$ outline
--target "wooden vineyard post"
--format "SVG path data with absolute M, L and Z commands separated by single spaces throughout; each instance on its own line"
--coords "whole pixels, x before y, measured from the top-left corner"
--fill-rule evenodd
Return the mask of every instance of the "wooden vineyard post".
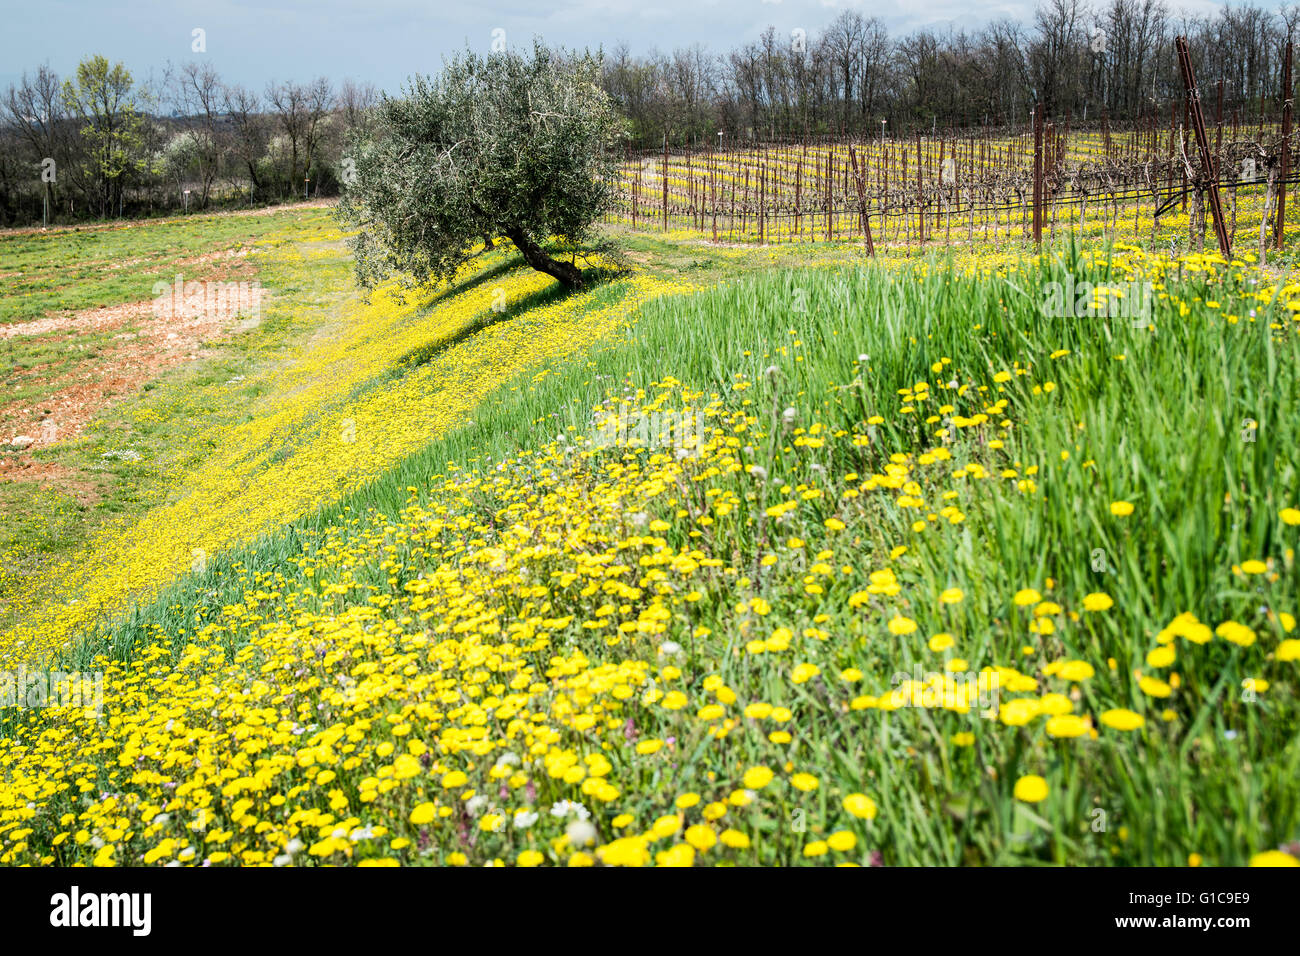
M 906 204 L 908 197 L 908 164 L 909 148 L 904 140 L 900 140 L 898 153 L 900 165 L 899 178 L 899 197 L 900 201 L 899 220 L 899 234 L 901 241 L 906 243 L 911 241 L 911 216 Z
M 662 227 L 665 232 L 669 229 L 669 171 L 670 159 L 668 137 L 666 132 L 665 137 L 663 162 L 661 170 L 661 178 Z
M 851 212 L 850 171 L 850 164 L 847 157 L 843 167 L 842 189 L 845 205 L 845 212 Z M 851 215 L 849 220 L 851 223 Z
M 718 242 L 718 155 L 710 143 L 707 148 L 710 153 L 708 157 L 708 204 L 711 208 L 712 217 L 714 217 L 714 242 Z
M 864 177 L 859 165 L 854 147 L 850 143 L 849 152 L 858 199 L 860 222 L 867 254 L 874 257 L 874 244 L 870 227 L 865 195 Z
M 888 146 L 884 141 L 882 132 L 881 161 L 881 177 L 882 185 L 881 208 L 881 226 L 883 239 L 887 244 L 889 240 L 888 223 L 888 218 L 890 206 L 889 197 L 889 167 L 890 159 Z
M 1216 123 L 1215 160 L 1214 176 L 1216 180 L 1221 179 L 1223 122 L 1223 80 L 1219 79 L 1217 90 Z
M 740 234 L 742 242 L 746 237 L 746 232 L 748 220 L 749 204 L 751 200 L 750 185 L 750 166 L 746 164 L 745 169 L 744 190 L 740 209 L 741 215 Z
M 734 162 L 728 166 L 731 183 L 728 225 L 728 242 L 734 241 L 735 235 L 736 201 L 737 177 L 734 168 Z
M 967 175 L 969 184 L 967 194 L 967 240 L 969 244 L 973 244 L 974 238 L 974 228 L 976 216 L 976 187 L 975 172 L 977 168 L 975 158 L 975 136 L 972 132 L 969 142 L 966 167 L 969 171 Z
M 1223 106 L 1224 82 L 1221 76 L 1217 86 L 1216 119 L 1216 135 L 1214 153 L 1214 167 L 1212 175 L 1216 182 L 1222 182 L 1222 152 L 1223 130 Z M 1229 240 L 1230 244 L 1235 238 L 1235 190 L 1233 196 L 1234 212 L 1232 225 L 1229 230 Z
M 1043 167 L 1043 108 L 1041 102 L 1035 106 L 1034 113 L 1033 195 L 1033 239 L 1037 247 L 1041 246 L 1042 238 Z
M 796 242 L 802 238 L 800 230 L 801 222 L 800 218 L 801 206 L 801 192 L 803 159 L 802 154 L 796 167 L 795 188 L 795 197 L 793 219 L 793 238 Z
M 938 165 L 938 197 L 936 205 L 933 233 L 938 231 L 940 223 L 940 218 L 946 210 L 946 205 L 943 178 L 944 174 L 945 142 L 941 136 L 939 142 Z
M 1290 157 L 1289 152 L 1289 141 L 1291 132 L 1292 110 L 1292 65 L 1293 43 L 1288 41 L 1284 57 L 1282 97 L 1283 103 L 1281 165 L 1279 181 L 1278 201 L 1275 224 L 1275 246 L 1280 251 L 1283 247 L 1286 203 L 1286 181 L 1289 174 Z
M 668 229 L 668 164 L 669 160 L 668 145 L 668 135 L 665 131 L 664 140 L 664 144 L 663 165 L 661 169 L 663 230 L 665 233 Z
M 957 205 L 957 175 L 959 142 L 954 135 L 951 160 L 952 166 L 952 176 L 947 193 L 945 216 L 945 242 L 951 245 L 951 231 L 953 210 Z
M 1045 123 L 1044 131 L 1045 149 L 1044 167 L 1046 171 L 1045 175 L 1050 174 L 1055 180 L 1060 168 L 1061 160 L 1060 152 L 1061 142 L 1054 123 Z M 1050 221 L 1046 226 L 1050 240 L 1055 240 L 1057 207 L 1054 194 L 1049 198 L 1046 190 L 1048 185 L 1044 182 L 1043 190 L 1044 194 L 1044 207 L 1050 203 L 1051 207 Z M 1048 219 L 1046 207 L 1044 208 L 1043 219 Z
M 1186 93 L 1186 99 L 1202 163 L 1202 177 L 1208 189 L 1215 230 L 1221 254 L 1226 258 L 1230 258 L 1230 244 L 1223 213 L 1217 181 L 1213 176 L 1214 166 L 1212 161 L 1197 87 L 1186 37 L 1180 36 L 1175 40 Z
M 691 222 L 691 228 L 694 229 L 696 225 L 696 212 L 695 205 L 696 201 L 694 180 L 691 157 L 689 136 L 686 147 L 686 167 L 687 197 L 688 211 Z
M 923 196 L 921 135 L 918 129 L 916 136 L 917 162 L 917 200 L 918 204 L 917 219 L 918 232 L 917 237 L 919 243 L 925 243 L 925 208 Z
M 1168 171 L 1165 178 L 1166 187 L 1170 199 L 1174 199 L 1174 127 L 1178 121 L 1177 113 L 1173 112 L 1179 108 L 1170 102 L 1169 107 L 1169 163 L 1165 164 Z M 1160 227 L 1160 220 L 1157 216 L 1156 225 Z
M 824 241 L 831 241 L 832 237 L 831 232 L 831 194 L 833 186 L 832 157 L 833 147 L 828 141 L 827 151 L 826 172 L 824 180 L 825 230 Z
M 1188 129 L 1190 125 L 1190 105 L 1185 94 L 1183 103 L 1184 107 L 1183 123 L 1180 129 L 1180 147 L 1184 156 L 1187 154 L 1188 144 Z M 1187 208 L 1188 184 L 1186 165 L 1182 164 L 1180 168 L 1180 173 L 1182 190 L 1181 197 L 1181 212 L 1185 213 Z

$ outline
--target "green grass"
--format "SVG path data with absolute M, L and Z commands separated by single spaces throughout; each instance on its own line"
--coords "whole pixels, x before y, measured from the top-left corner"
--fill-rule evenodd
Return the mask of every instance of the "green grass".
M 321 209 L 270 210 L 246 215 L 199 215 L 171 220 L 131 222 L 106 226 L 71 227 L 44 232 L 0 231 L 0 277 L 5 293 L 0 300 L 0 323 L 28 320 L 50 314 L 152 299 L 155 282 L 171 283 L 178 271 L 188 280 L 203 279 L 222 267 L 223 262 L 193 262 L 196 257 L 224 254 L 255 242 L 289 222 L 307 222 L 322 217 Z
M 1273 660 L 1281 611 L 1297 613 L 1296 530 L 1278 522 L 1279 510 L 1300 503 L 1299 445 L 1300 348 L 1283 308 L 1250 301 L 1244 279 L 1210 286 L 1191 272 L 1169 283 L 1190 314 L 1158 301 L 1152 330 L 1101 318 L 1046 318 L 1039 309 L 1045 284 L 1065 278 L 1121 279 L 1087 271 L 1067 248 L 1055 262 L 1013 270 L 1008 278 L 956 278 L 953 263 L 931 257 L 923 277 L 861 264 L 856 250 L 784 246 L 740 252 L 625 231 L 622 246 L 636 268 L 716 288 L 647 305 L 625 337 L 598 344 L 535 376 L 504 382 L 467 423 L 341 500 L 207 563 L 67 650 L 59 666 L 89 671 L 103 651 L 123 661 L 160 637 L 179 650 L 201 626 L 270 581 L 279 595 L 311 590 L 301 560 L 332 540 L 373 555 L 350 568 L 362 586 L 389 595 L 432 566 L 426 556 L 402 552 L 399 571 L 379 557 L 372 522 L 377 514 L 395 520 L 412 498 L 437 503 L 432 477 L 517 457 L 522 481 L 540 478 L 530 450 L 591 433 L 591 409 L 626 386 L 648 388 L 668 375 L 755 418 L 742 459 L 768 471 L 762 484 L 745 473 L 704 476 L 681 495 L 692 516 L 707 509 L 706 489 L 734 493 L 743 504 L 734 519 L 708 531 L 669 512 L 668 546 L 717 555 L 738 573 L 713 576 L 693 620 L 713 633 L 694 641 L 678 620 L 669 636 L 685 645 L 682 686 L 696 697 L 706 674 L 720 677 L 745 700 L 767 700 L 796 709 L 795 738 L 784 751 L 749 733 L 723 753 L 699 732 L 648 712 L 641 733 L 678 734 L 684 758 L 670 778 L 639 778 L 619 804 L 643 822 L 670 809 L 663 799 L 734 777 L 735 766 L 789 761 L 816 770 L 823 786 L 807 796 L 788 788 L 752 822 L 757 863 L 800 863 L 806 843 L 847 824 L 832 794 L 869 792 L 882 813 L 860 836 L 890 864 L 1183 864 L 1193 852 L 1216 864 L 1242 864 L 1253 852 L 1300 839 L 1300 705 L 1294 664 Z M 224 388 L 230 380 L 276 364 L 296 341 L 329 331 L 304 309 L 282 308 L 195 366 L 174 372 L 100 417 L 81 439 L 40 453 L 94 484 L 94 505 L 27 485 L 0 485 L 0 598 L 47 562 L 69 559 L 94 531 L 177 493 L 224 426 L 246 419 L 257 388 Z M 1097 741 L 1046 739 L 1041 717 L 1022 729 L 927 707 L 850 713 L 828 704 L 841 668 L 864 671 L 863 694 L 888 690 L 895 674 L 934 671 L 958 655 L 973 666 L 1011 665 L 1038 676 L 1040 690 L 1067 688 L 1041 669 L 1064 658 L 1090 661 L 1098 675 L 1076 686 L 1080 714 L 1121 706 L 1146 714 L 1146 727 L 1127 735 L 1104 729 Z M 19 318 L 137 297 L 136 278 L 92 282 L 97 266 L 116 257 L 183 258 L 206 243 L 246 242 L 249 221 L 231 217 L 119 230 L 43 248 L 32 236 L 0 236 L 0 251 L 30 266 L 41 249 L 60 249 L 68 280 L 33 274 Z M 845 497 L 861 476 L 884 472 L 892 455 L 944 447 L 953 461 L 924 470 L 927 503 L 954 489 L 966 520 L 911 530 L 917 516 L 878 491 Z M 1230 618 L 1259 632 L 1256 646 L 1177 641 L 1179 685 L 1168 700 L 1148 697 L 1132 672 L 1169 675 L 1144 661 L 1162 627 L 1187 610 L 1211 626 Z M 834 638 L 766 669 L 745 652 L 732 607 L 752 595 L 776 607 L 772 620 L 798 632 L 829 608 Z M 259 274 L 283 302 L 331 308 L 348 302 L 347 260 L 340 251 L 291 266 L 259 254 Z M 1010 426 L 936 436 L 948 376 L 990 389 L 973 407 L 1006 398 Z M 1075 611 L 1087 592 L 1110 593 L 1114 608 L 1066 620 L 1050 635 L 1031 634 L 1011 596 L 1032 586 Z M 843 613 L 868 570 L 894 566 L 904 590 L 896 600 L 874 600 L 866 614 Z M 824 547 L 853 568 L 816 601 L 805 592 L 806 559 Z M 654 661 L 655 644 L 641 638 L 615 651 L 575 626 L 566 641 L 596 661 L 636 655 Z M 344 598 L 314 596 L 290 609 L 282 596 L 257 602 L 263 617 L 343 612 Z M 47 343 L 4 355 L 10 371 L 62 368 L 63 345 Z M 825 491 L 778 529 L 762 513 L 809 484 Z M 1031 772 L 1051 781 L 1048 800 L 1031 805 L 1012 798 L 1015 779 Z M 488 488 L 449 505 L 482 521 L 504 503 Z M 618 452 L 568 459 L 561 480 L 581 484 Z M 780 421 L 789 407 L 798 426 L 825 425 L 825 446 L 798 446 Z M 949 472 L 968 463 L 1015 470 L 1012 478 L 956 482 Z M 553 612 L 590 618 L 603 598 L 566 595 Z M 451 343 L 430 340 L 390 371 L 398 378 Z M 937 396 L 907 413 L 899 391 L 925 381 Z M 785 678 L 796 659 L 819 664 L 819 680 L 794 686 Z M 325 225 L 323 213 L 294 213 L 298 242 Z M 893 636 L 880 625 L 896 612 L 917 620 L 917 633 Z M 958 646 L 940 655 L 926 649 L 926 636 L 951 631 Z M 1273 576 L 1239 574 L 1242 561 L 1269 558 Z M 945 611 L 933 596 L 958 586 L 965 601 Z M 1242 692 L 1244 678 L 1267 678 L 1272 686 L 1258 696 Z M 475 336 L 493 317 L 485 314 L 452 336 Z M 1127 520 L 1109 514 L 1116 499 L 1136 505 Z M 823 523 L 833 512 L 849 526 L 833 534 Z M 969 730 L 975 745 L 954 747 L 953 734 Z M 766 570 L 758 558 L 777 551 L 783 561 Z M 231 637 L 230 657 L 255 636 Z M 998 385 L 994 372 L 1027 369 Z M 127 447 L 139 460 L 104 457 Z
M 1001 280 L 954 279 L 942 266 L 917 280 L 870 268 L 773 272 L 747 278 L 702 251 L 700 259 L 736 281 L 690 299 L 665 299 L 646 307 L 629 340 L 595 347 L 541 380 L 510 383 L 476 412 L 473 424 L 448 435 L 344 500 L 209 564 L 68 655 L 68 665 L 85 667 L 106 639 L 120 658 L 154 634 L 189 633 L 260 580 L 276 580 L 284 593 L 305 585 L 297 559 L 330 533 L 349 538 L 352 517 L 374 511 L 392 517 L 450 463 L 493 462 L 551 441 L 558 430 L 588 432 L 590 409 L 625 382 L 646 386 L 670 374 L 690 387 L 745 401 L 762 425 L 795 407 L 800 421 L 853 432 L 873 413 L 885 417 L 866 449 L 838 439 L 817 450 L 799 449 L 772 427 L 750 455 L 771 474 L 759 493 L 743 473 L 712 482 L 738 490 L 755 520 L 733 522 L 725 540 L 704 542 L 748 567 L 775 544 L 760 511 L 785 497 L 780 486 L 818 485 L 835 501 L 850 483 L 845 474 L 881 472 L 894 452 L 916 453 L 942 444 L 920 414 L 899 414 L 899 389 L 952 374 L 987 384 L 995 371 L 1032 366 L 994 395 L 1011 402 L 1002 456 L 958 432 L 951 463 L 1003 461 L 1017 478 L 975 483 L 961 500 L 966 522 L 913 534 L 909 515 L 872 497 L 848 510 L 860 570 L 884 566 L 897 543 L 911 549 L 899 569 L 919 632 L 905 640 L 846 622 L 820 663 L 824 672 L 855 665 L 877 690 L 896 672 L 934 669 L 943 659 L 924 649 L 924 635 L 946 629 L 960 634 L 959 653 L 976 665 L 1005 664 L 1031 671 L 1054 659 L 1080 658 L 1094 663 L 1099 676 L 1079 688 L 1084 711 L 1126 706 L 1148 714 L 1147 727 L 1128 736 L 1106 731 L 1096 743 L 1045 740 L 1039 723 L 1021 730 L 914 707 L 860 721 L 830 708 L 805 708 L 791 759 L 819 769 L 830 782 L 804 807 L 819 821 L 834 817 L 824 793 L 866 790 L 888 805 L 871 837 L 890 863 L 1183 864 L 1192 851 L 1223 864 L 1300 836 L 1295 665 L 1268 663 L 1264 652 L 1278 637 L 1275 611 L 1296 611 L 1295 533 L 1279 525 L 1278 511 L 1300 498 L 1294 451 L 1300 441 L 1300 352 L 1295 334 L 1271 335 L 1267 321 L 1290 316 L 1261 306 L 1258 322 L 1230 327 L 1197 300 L 1229 296 L 1187 280 L 1173 290 L 1194 306 L 1186 319 L 1159 302 L 1153 331 L 1102 319 L 1047 319 L 1038 311 L 1043 284 L 1081 266 L 1065 260 Z M 1258 630 L 1262 644 L 1243 649 L 1218 639 L 1200 648 L 1178 641 L 1181 686 L 1167 704 L 1145 697 L 1133 676 L 1160 629 L 1185 610 L 1212 626 L 1231 617 Z M 745 699 L 779 700 L 791 691 L 729 653 L 736 639 L 725 592 L 700 612 L 715 634 L 690 650 L 686 686 L 717 673 Z M 1043 637 L 1029 634 L 1010 597 L 1051 578 L 1051 597 L 1075 608 L 1088 592 L 1107 591 L 1116 605 Z M 795 627 L 818 606 L 802 593 L 800 575 L 782 568 L 752 584 Z M 801 841 L 782 820 L 771 820 L 756 857 L 766 863 L 798 863 Z M 786 532 L 804 537 L 808 554 L 833 545 L 817 505 L 807 505 Z M 1041 773 L 1053 781 L 1050 799 L 1032 807 L 1011 798 L 1011 786 L 1021 773 Z M 960 586 L 968 597 L 946 618 L 924 598 Z M 1243 560 L 1268 557 L 1275 561 L 1276 581 L 1234 573 Z M 704 754 L 674 785 L 699 787 L 712 758 Z M 389 569 L 362 565 L 358 580 L 387 590 Z M 700 547 L 680 520 L 665 536 L 672 547 Z M 1243 695 L 1240 680 L 1253 675 L 1273 682 L 1265 695 Z M 1116 522 L 1107 507 L 1121 498 L 1137 505 L 1133 517 Z M 975 747 L 951 747 L 952 733 L 971 728 Z M 762 759 L 762 748 L 729 756 L 729 763 Z M 1032 464 L 1037 493 L 1018 489 Z M 474 503 L 476 514 L 493 512 L 491 497 Z M 586 649 L 594 658 L 609 653 L 595 640 Z M 738 375 L 757 384 L 732 394 Z M 654 793 L 629 797 L 655 807 Z
M 205 343 L 198 360 L 166 370 L 134 394 L 125 395 L 96 415 L 78 436 L 18 453 L 6 445 L 14 428 L 0 407 L 0 457 L 28 456 L 57 469 L 56 478 L 0 482 L 0 630 L 13 625 L 27 611 L 22 597 L 42 573 L 73 557 L 98 532 L 111 523 L 129 521 L 174 491 L 210 448 L 221 428 L 246 419 L 258 393 L 253 384 L 225 388 L 225 384 L 282 361 L 287 350 L 316 330 L 290 310 L 268 311 L 266 320 L 219 343 Z M 82 231 L 74 229 L 41 235 L 0 233 L 0 255 L 33 256 L 57 283 L 45 300 L 9 317 L 34 318 L 47 306 L 70 310 L 149 298 L 152 279 L 130 270 L 102 284 L 97 271 L 117 256 L 129 261 L 148 259 L 153 267 L 167 273 L 166 255 L 174 260 L 202 255 L 212 248 L 234 248 L 246 242 L 263 243 L 248 258 L 267 288 L 304 302 L 326 283 L 348 282 L 348 266 L 341 260 L 317 266 L 315 276 L 276 269 L 265 240 L 284 228 L 303 241 L 331 225 L 328 210 L 285 210 L 247 217 L 210 216 Z M 37 405 L 63 387 L 57 377 L 112 352 L 113 337 L 131 327 L 106 332 L 0 339 L 0 380 L 8 407 Z

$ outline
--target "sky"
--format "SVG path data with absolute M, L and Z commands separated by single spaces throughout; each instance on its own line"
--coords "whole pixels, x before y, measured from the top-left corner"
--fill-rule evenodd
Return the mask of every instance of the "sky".
M 512 46 L 528 46 L 536 35 L 553 45 L 611 48 L 622 40 L 637 54 L 699 43 L 718 53 L 756 38 L 770 23 L 783 35 L 802 28 L 811 38 L 847 7 L 881 19 L 896 36 L 921 27 L 975 29 L 1000 18 L 1029 19 L 1034 0 L 748 0 L 355 0 L 171 0 L 167 2 L 84 0 L 5 1 L 4 30 L 0 32 L 0 91 L 43 63 L 68 77 L 82 58 L 97 53 L 124 63 L 139 80 L 160 75 L 166 66 L 204 57 L 224 79 L 262 90 L 270 80 L 304 81 L 322 74 L 336 83 L 348 77 L 395 93 L 410 74 L 437 72 L 443 55 L 467 47 L 486 53 L 496 36 Z M 1218 0 L 1172 0 L 1171 6 L 1195 12 L 1217 9 Z M 1274 0 L 1261 0 L 1260 6 L 1276 7 Z

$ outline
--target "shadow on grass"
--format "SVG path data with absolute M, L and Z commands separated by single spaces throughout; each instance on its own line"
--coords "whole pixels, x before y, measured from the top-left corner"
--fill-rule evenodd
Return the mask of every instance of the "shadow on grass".
M 498 261 L 472 276 L 446 286 L 435 293 L 426 308 L 421 311 L 420 318 L 424 317 L 444 300 L 470 291 L 490 281 L 502 276 L 524 264 L 523 256 L 515 252 L 511 252 Z
M 517 299 L 506 310 L 499 312 L 489 310 L 481 313 L 456 331 L 413 348 L 396 360 L 393 370 L 404 372 L 428 363 L 445 351 L 494 325 L 524 316 L 531 310 L 560 302 L 574 295 L 587 295 L 625 273 L 620 269 L 591 268 L 583 272 L 584 286 L 580 289 L 570 289 L 558 282 Z M 505 271 L 498 265 L 462 285 L 459 289 L 470 288 Z M 523 259 L 513 255 L 508 261 L 511 268 Z

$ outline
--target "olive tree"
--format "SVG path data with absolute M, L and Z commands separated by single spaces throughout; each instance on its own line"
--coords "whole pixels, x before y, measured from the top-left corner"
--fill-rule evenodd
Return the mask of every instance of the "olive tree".
M 529 57 L 509 50 L 482 57 L 467 51 L 445 62 L 439 77 L 414 77 L 398 98 L 383 97 L 373 129 L 349 148 L 355 153 L 338 212 L 343 221 L 360 230 L 352 242 L 359 282 L 367 288 L 396 272 L 414 283 L 451 278 L 485 240 L 505 236 L 519 251 L 528 265 L 575 289 L 582 285 L 583 274 L 573 261 L 556 260 L 543 246 L 553 237 L 574 245 L 583 243 L 613 198 L 617 143 L 622 134 L 622 122 L 600 84 L 600 61 L 589 53 L 567 57 L 537 43 Z

